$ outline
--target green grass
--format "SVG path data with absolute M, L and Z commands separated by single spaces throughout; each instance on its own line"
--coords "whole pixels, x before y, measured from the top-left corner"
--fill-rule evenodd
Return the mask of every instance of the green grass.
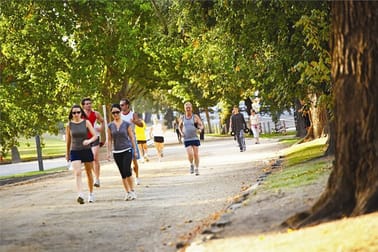
M 325 139 L 319 139 L 306 143 L 296 144 L 284 150 L 284 161 L 281 168 L 267 177 L 261 189 L 264 190 L 273 190 L 287 188 L 292 188 L 309 184 L 315 181 L 321 177 L 329 175 L 332 164 L 332 158 L 323 156 L 325 148 Z
M 62 137 L 58 136 L 45 135 L 41 138 L 42 148 L 42 157 L 57 157 L 65 155 L 66 148 L 66 144 Z M 25 139 L 27 138 L 20 138 L 18 148 L 20 155 L 21 160 L 29 160 L 36 159 L 37 157 L 36 145 L 35 138 Z M 4 161 L 11 161 L 11 153 L 9 153 L 4 157 Z
M 23 173 L 12 175 L 4 176 L 0 176 L 0 180 L 7 179 L 12 179 L 28 177 L 32 177 L 42 175 L 46 175 L 55 173 L 60 172 L 67 171 L 67 167 L 66 166 L 62 166 L 62 167 L 51 169 L 50 169 L 43 171 L 34 171 Z

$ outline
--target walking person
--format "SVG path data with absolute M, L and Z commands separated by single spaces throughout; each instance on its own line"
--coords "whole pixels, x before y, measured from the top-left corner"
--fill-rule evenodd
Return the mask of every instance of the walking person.
M 179 117 L 175 117 L 175 119 L 173 123 L 173 129 L 177 136 L 177 139 L 180 145 L 182 142 L 182 138 L 179 128 Z
M 233 113 L 231 117 L 230 128 L 231 134 L 233 133 L 236 137 L 238 145 L 240 152 L 244 152 L 246 149 L 244 134 L 244 130 L 248 128 L 247 127 L 243 114 L 240 113 L 237 105 L 235 105 L 233 109 Z
M 159 162 L 160 162 L 163 156 L 164 142 L 164 134 L 165 130 L 163 125 L 162 125 L 156 117 L 153 121 L 153 124 L 150 129 L 150 138 L 153 138 L 155 147 L 156 149 Z
M 73 105 L 71 109 L 68 117 L 69 121 L 66 128 L 66 159 L 68 162 L 71 161 L 71 165 L 76 179 L 76 184 L 78 195 L 77 202 L 84 205 L 84 200 L 82 184 L 82 176 L 81 163 L 84 163 L 85 170 L 87 175 L 87 179 L 89 191 L 88 202 L 90 203 L 94 202 L 93 186 L 93 177 L 92 173 L 93 167 L 93 163 L 94 159 L 90 144 L 97 140 L 95 131 L 90 122 L 86 120 L 86 116 L 83 110 L 80 105 Z M 90 139 L 87 138 L 88 134 L 86 133 L 89 132 L 93 135 Z
M 250 121 L 251 127 L 253 134 L 253 135 L 255 139 L 255 144 L 259 144 L 259 136 L 260 126 L 259 117 L 255 110 L 253 109 L 251 109 Z
M 137 153 L 134 151 L 136 148 L 134 133 L 132 129 L 131 124 L 121 119 L 121 108 L 119 104 L 113 104 L 111 107 L 111 113 L 114 120 L 108 124 L 108 152 L 107 157 L 109 161 L 111 155 L 110 150 L 112 149 L 113 156 L 122 178 L 122 182 L 126 193 L 125 199 L 126 201 L 133 200 L 137 198 L 134 188 L 132 176 L 131 161 L 132 163 L 133 156 L 136 157 Z
M 140 120 L 143 125 L 142 127 L 141 127 L 137 125 L 135 127 L 135 131 L 138 148 L 142 155 L 141 159 L 143 163 L 144 160 L 148 162 L 149 161 L 148 152 L 147 140 L 146 133 L 146 125 L 144 120 L 142 119 L 140 119 Z M 139 118 L 141 118 L 141 114 L 140 116 L 138 115 Z
M 135 125 L 142 127 L 142 124 L 137 114 L 131 110 L 130 102 L 128 99 L 123 98 L 120 100 L 121 114 L 121 119 L 127 122 L 131 125 L 132 130 L 134 134 L 134 140 L 135 138 L 136 140 L 135 133 Z M 138 147 L 135 140 L 135 145 L 137 147 L 133 151 L 137 153 L 137 155 L 133 157 L 133 161 L 135 176 L 136 174 L 135 182 L 138 186 L 140 183 L 139 174 L 139 170 L 138 159 L 140 159 L 140 155 Z
M 94 159 L 94 169 L 95 179 L 94 186 L 96 187 L 100 187 L 100 164 L 99 157 L 100 139 L 100 135 L 101 133 L 104 129 L 104 120 L 100 113 L 92 109 L 92 103 L 91 99 L 87 97 L 87 98 L 82 99 L 81 104 L 83 107 L 86 116 L 94 128 L 96 133 L 95 135 L 96 137 L 96 141 L 91 144 L 91 148 L 93 153 Z M 88 132 L 88 138 L 91 138 L 92 136 L 90 132 Z
M 184 141 L 184 145 L 186 149 L 187 155 L 188 160 L 190 164 L 190 172 L 191 174 L 195 173 L 195 175 L 199 176 L 199 151 L 200 141 L 197 134 L 203 129 L 203 124 L 199 116 L 193 113 L 192 109 L 192 105 L 189 101 L 184 104 L 185 115 L 181 119 L 179 125 L 180 134 L 183 136 Z

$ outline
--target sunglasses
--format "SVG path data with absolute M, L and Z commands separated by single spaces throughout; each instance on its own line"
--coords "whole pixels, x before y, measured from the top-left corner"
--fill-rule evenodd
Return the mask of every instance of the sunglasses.
M 113 115 L 118 114 L 121 112 L 119 111 L 113 111 L 111 112 Z
M 73 116 L 74 115 L 77 114 L 81 114 L 81 111 L 72 111 Z
M 124 106 L 128 104 L 124 103 L 122 104 L 120 104 L 120 106 Z
M 86 103 L 83 105 L 91 105 L 93 103 Z

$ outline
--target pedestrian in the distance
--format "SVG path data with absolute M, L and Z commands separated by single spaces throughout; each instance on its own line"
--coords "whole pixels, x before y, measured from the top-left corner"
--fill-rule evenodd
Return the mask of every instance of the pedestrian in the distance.
M 153 121 L 153 124 L 150 129 L 150 138 L 153 138 L 155 147 L 156 149 L 159 162 L 160 162 L 163 156 L 164 142 L 164 135 L 165 129 L 163 125 L 159 121 L 156 117 Z
M 195 173 L 195 175 L 199 175 L 199 151 L 200 141 L 198 135 L 203 128 L 203 124 L 199 116 L 195 114 L 193 114 L 192 105 L 189 101 L 184 104 L 185 114 L 181 119 L 179 125 L 180 133 L 183 137 L 184 141 L 184 145 L 186 149 L 187 155 L 188 160 L 190 164 L 190 172 L 191 174 Z
M 173 127 L 175 134 L 176 132 L 177 138 L 177 139 L 180 145 L 182 142 L 182 137 L 180 133 L 179 126 L 179 117 L 176 117 L 173 123 Z
M 142 126 L 135 125 L 135 132 L 138 148 L 140 152 L 142 155 L 141 159 L 143 163 L 144 161 L 144 160 L 148 162 L 149 161 L 148 152 L 147 140 L 146 133 L 146 124 L 144 120 L 140 118 L 143 117 L 140 115 L 138 115 L 142 124 L 144 126 L 140 127 Z
M 251 109 L 250 121 L 251 127 L 253 134 L 253 135 L 255 139 L 255 144 L 259 144 L 259 136 L 260 126 L 259 117 L 255 110 L 253 109 Z
M 236 137 L 240 151 L 240 152 L 244 152 L 246 149 L 244 133 L 244 130 L 248 128 L 247 127 L 243 114 L 240 113 L 237 105 L 235 105 L 233 109 L 233 113 L 231 117 L 230 128 L 230 132 L 234 134 Z
M 134 190 L 132 175 L 131 163 L 133 159 L 138 154 L 133 150 L 136 150 L 136 146 L 134 137 L 134 133 L 130 124 L 127 122 L 121 119 L 121 106 L 118 104 L 113 104 L 111 107 L 111 113 L 114 120 L 108 124 L 108 150 L 107 157 L 109 161 L 111 155 L 110 150 L 112 150 L 113 156 L 122 178 L 122 182 L 126 193 L 125 200 L 127 201 L 136 199 L 136 194 Z
M 76 184 L 78 195 L 77 202 L 84 205 L 84 198 L 82 184 L 82 174 L 81 165 L 83 162 L 87 176 L 89 192 L 88 201 L 90 203 L 94 202 L 93 186 L 93 176 L 92 174 L 94 157 L 91 148 L 91 144 L 97 140 L 97 135 L 89 120 L 86 120 L 86 116 L 83 110 L 80 105 L 73 105 L 71 109 L 68 117 L 69 121 L 66 128 L 66 160 L 71 161 L 71 165 L 76 178 Z M 89 140 L 87 137 L 89 131 L 92 136 Z

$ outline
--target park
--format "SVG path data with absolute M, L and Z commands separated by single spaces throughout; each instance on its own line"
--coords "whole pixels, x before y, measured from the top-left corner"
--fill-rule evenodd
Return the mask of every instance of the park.
M 93 108 L 103 113 L 106 120 L 111 121 L 110 106 L 124 98 L 129 98 L 136 113 L 140 113 L 147 123 L 151 123 L 151 116 L 156 115 L 166 122 L 169 131 L 174 118 L 184 113 L 183 103 L 191 101 L 195 114 L 201 115 L 205 126 L 205 140 L 202 145 L 204 173 L 197 177 L 189 176 L 182 161 L 185 153 L 176 145 L 167 146 L 167 164 L 151 162 L 145 165 L 146 184 L 139 187 L 142 196 L 129 205 L 117 200 L 117 181 L 113 163 L 104 163 L 104 173 L 108 186 L 100 189 L 98 202 L 80 207 L 69 202 L 72 178 L 67 170 L 39 178 L 0 186 L 2 208 L 1 225 L 1 247 L 6 251 L 93 250 L 95 245 L 120 251 L 165 251 L 177 249 L 192 251 L 229 251 L 226 245 L 247 251 L 242 244 L 253 241 L 266 251 L 278 249 L 280 243 L 269 245 L 258 243 L 272 239 L 262 234 L 271 231 L 284 233 L 281 239 L 303 239 L 299 235 L 314 232 L 332 233 L 333 245 L 322 238 L 313 251 L 374 251 L 377 245 L 372 231 L 362 237 L 353 234 L 348 227 L 361 225 L 361 230 L 376 230 L 378 205 L 377 162 L 378 89 L 377 72 L 378 3 L 373 1 L 253 1 L 247 0 L 207 1 L 37 1 L 19 0 L 0 4 L 0 102 L 0 155 L 2 161 L 12 162 L 21 148 L 21 140 L 35 138 L 39 160 L 50 151 L 43 136 L 60 134 L 65 130 L 71 107 L 85 97 L 93 99 Z M 247 118 L 255 100 L 259 103 L 259 116 L 269 115 L 276 126 L 284 113 L 293 111 L 295 129 L 293 134 L 263 137 L 260 145 L 252 145 L 248 137 L 246 152 L 234 153 L 235 145 L 228 131 L 233 105 L 245 104 Z M 296 170 L 289 179 L 317 174 L 309 184 L 297 184 L 297 190 L 288 189 L 288 184 L 269 188 L 269 179 L 282 178 L 293 169 L 288 148 L 303 147 L 300 161 L 304 173 Z M 227 219 L 227 197 L 233 198 L 240 214 L 230 223 L 249 223 L 239 216 L 261 221 L 238 231 L 227 229 L 229 224 L 215 224 Z M 276 220 L 267 204 L 287 198 L 278 209 L 289 209 Z M 321 149 L 315 156 L 305 159 L 305 148 L 322 140 Z M 124 232 L 135 234 L 136 239 L 123 243 Z M 255 206 L 259 206 L 271 214 L 266 216 L 260 215 Z M 216 124 L 212 118 L 214 106 L 220 114 Z M 216 244 L 219 237 L 233 241 L 226 244 Z M 303 248 L 288 244 L 286 248 L 303 252 Z M 99 211 L 98 215 L 90 215 L 92 206 Z M 305 194 L 311 185 L 315 195 Z M 351 242 L 337 244 L 343 238 Z M 102 230 L 107 230 L 109 237 L 103 235 Z M 64 239 L 58 240 L 59 234 L 64 234 Z M 43 241 L 50 234 L 51 240 Z M 290 141 L 289 146 L 281 142 Z

